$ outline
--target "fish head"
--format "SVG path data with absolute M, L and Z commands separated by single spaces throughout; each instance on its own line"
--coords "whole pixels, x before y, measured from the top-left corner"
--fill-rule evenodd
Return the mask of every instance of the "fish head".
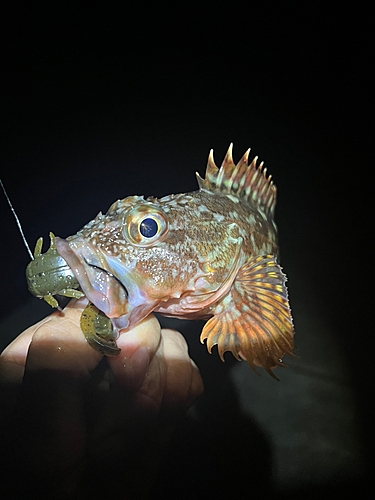
M 76 234 L 65 239 L 56 238 L 56 246 L 59 253 L 67 262 L 79 282 L 81 289 L 90 301 L 110 318 L 117 329 L 125 331 L 135 325 L 162 302 L 177 300 L 189 290 L 194 290 L 197 280 L 204 275 L 199 262 L 187 264 L 187 257 L 182 250 L 180 233 L 176 234 L 176 218 L 155 198 L 144 199 L 140 196 L 132 196 L 115 202 L 104 216 L 101 212 Z M 181 221 L 185 217 L 180 213 Z

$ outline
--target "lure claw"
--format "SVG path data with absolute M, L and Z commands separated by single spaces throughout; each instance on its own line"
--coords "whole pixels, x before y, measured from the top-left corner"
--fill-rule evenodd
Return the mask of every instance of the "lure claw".
M 37 242 L 35 246 L 34 253 L 34 257 L 35 259 L 41 255 L 41 252 L 43 244 L 43 237 L 40 237 L 37 241 Z
M 81 314 L 80 325 L 86 339 L 90 346 L 102 354 L 108 356 L 116 356 L 122 351 L 117 346 L 114 336 L 111 321 L 108 317 L 93 304 L 89 303 Z
M 52 250 L 56 249 L 55 239 L 55 235 L 51 232 L 49 233 L 50 241 L 50 248 L 48 249 Z

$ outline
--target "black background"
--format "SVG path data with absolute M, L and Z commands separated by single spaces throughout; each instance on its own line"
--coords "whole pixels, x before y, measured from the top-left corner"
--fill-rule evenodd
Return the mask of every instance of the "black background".
M 149 11 L 145 4 L 138 13 L 91 6 L 84 12 L 66 5 L 7 12 L 2 47 L 2 144 L 1 177 L 24 228 L 25 235 L 32 248 L 39 236 L 48 237 L 49 230 L 62 237 L 73 234 L 101 210 L 105 212 L 113 201 L 133 194 L 158 196 L 196 190 L 195 171 L 203 175 L 209 151 L 213 147 L 217 164 L 221 163 L 230 142 L 234 143 L 234 160 L 238 160 L 248 147 L 265 162 L 278 188 L 276 219 L 279 228 L 282 266 L 288 274 L 290 298 L 314 315 L 314 308 L 328 319 L 333 337 L 337 337 L 350 365 L 364 434 L 369 441 L 371 425 L 366 408 L 371 331 L 360 331 L 352 318 L 362 314 L 358 280 L 354 272 L 363 236 L 355 210 L 361 202 L 361 163 L 353 154 L 362 150 L 360 129 L 365 119 L 366 50 L 368 45 L 365 13 L 359 16 L 355 7 L 313 9 L 304 5 L 302 12 L 277 2 L 265 4 L 264 11 L 249 4 L 242 8 L 227 5 L 223 13 L 202 4 L 194 9 L 181 5 Z M 2 317 L 29 298 L 23 273 L 29 258 L 4 197 L 0 197 L 1 219 L 1 313 Z

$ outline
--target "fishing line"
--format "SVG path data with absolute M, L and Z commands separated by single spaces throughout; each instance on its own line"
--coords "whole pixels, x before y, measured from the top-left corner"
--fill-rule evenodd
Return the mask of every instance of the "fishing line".
M 14 216 L 25 245 L 27 249 L 32 260 L 34 260 L 34 257 L 31 251 L 24 234 L 22 228 L 21 224 L 15 211 L 9 198 L 5 188 L 0 178 L 0 183 L 5 196 L 7 200 L 11 210 Z

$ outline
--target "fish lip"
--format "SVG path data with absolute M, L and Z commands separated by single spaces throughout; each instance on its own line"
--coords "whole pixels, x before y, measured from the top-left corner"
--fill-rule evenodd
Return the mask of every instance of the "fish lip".
M 122 281 L 117 278 L 114 274 L 101 266 L 104 256 L 95 249 L 86 239 L 80 237 L 69 240 L 56 237 L 55 241 L 57 250 L 60 255 L 67 263 L 71 269 L 79 283 L 83 292 L 92 303 L 108 317 L 115 318 L 122 316 L 128 312 L 128 291 Z

